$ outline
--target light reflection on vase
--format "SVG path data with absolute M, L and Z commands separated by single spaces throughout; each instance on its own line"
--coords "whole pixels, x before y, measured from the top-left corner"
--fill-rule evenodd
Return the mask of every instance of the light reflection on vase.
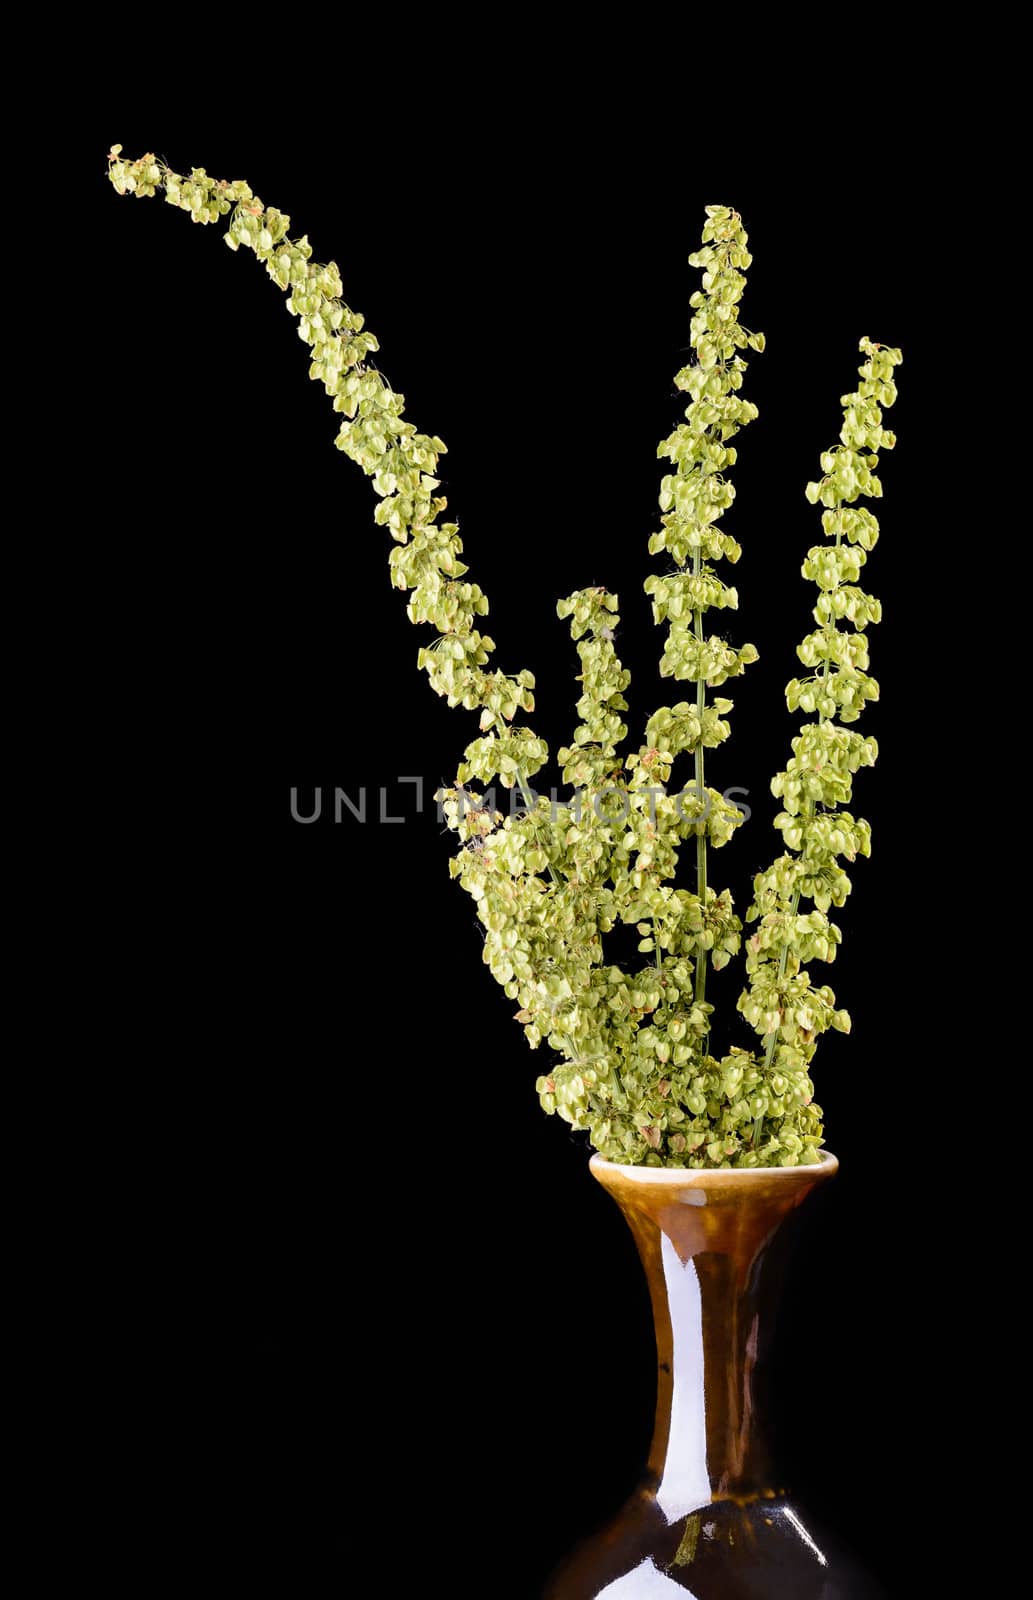
M 882 1600 L 883 1591 L 860 1572 L 777 1486 L 768 1460 L 758 1407 L 760 1383 L 779 1290 L 786 1217 L 838 1169 L 836 1158 L 826 1152 L 820 1165 L 779 1169 L 688 1171 L 617 1166 L 594 1156 L 591 1171 L 617 1202 L 634 1235 L 648 1280 L 653 1309 L 658 1361 L 656 1422 L 646 1472 L 639 1489 L 609 1526 L 581 1547 L 550 1581 L 545 1600 L 675 1600 L 675 1596 L 709 1600 Z

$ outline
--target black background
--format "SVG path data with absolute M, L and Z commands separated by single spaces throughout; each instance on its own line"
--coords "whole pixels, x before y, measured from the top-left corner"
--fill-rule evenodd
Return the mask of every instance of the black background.
M 78 150 L 88 217 L 89 514 L 102 525 L 72 560 L 89 622 L 72 708 L 89 734 L 88 772 L 99 827 L 82 897 L 105 911 L 83 1023 L 107 1064 L 79 1093 L 91 1145 L 69 1264 L 78 1335 L 70 1379 L 70 1433 L 107 1510 L 90 1532 L 125 1574 L 169 1568 L 329 1595 L 360 1550 L 383 1572 L 380 1593 L 444 1573 L 446 1594 L 534 1596 L 552 1562 L 632 1488 L 650 1435 L 652 1356 L 648 1302 L 625 1225 L 588 1175 L 586 1141 L 540 1113 L 533 1085 L 546 1056 L 531 1056 L 480 956 L 473 905 L 446 874 L 451 839 L 397 778 L 449 779 L 477 720 L 435 699 L 414 664 L 420 642 L 392 588 L 370 484 L 332 445 L 337 423 L 277 291 L 254 261 L 160 202 L 117 197 L 103 176 L 109 142 L 249 182 L 341 267 L 346 301 L 365 314 L 411 419 L 449 444 L 441 472 L 474 578 L 488 591 L 499 666 L 538 674 L 536 726 L 556 748 L 572 730 L 576 656 L 554 600 L 589 582 L 619 591 L 634 743 L 653 706 L 677 697 L 655 672 L 662 641 L 642 591 L 661 469 L 655 447 L 680 415 L 671 375 L 687 358 L 690 268 L 707 202 L 735 204 L 755 251 L 742 319 L 769 336 L 746 381 L 761 417 L 742 434 L 730 528 L 744 547 L 729 638 L 756 642 L 762 659 L 733 688 L 732 738 L 711 762 L 710 781 L 747 788 L 753 817 L 712 866 L 745 910 L 751 874 L 778 853 L 768 784 L 794 732 L 781 695 L 813 602 L 798 566 L 821 527 L 802 490 L 838 431 L 839 395 L 853 386 L 861 334 L 903 346 L 896 452 L 883 458 L 882 537 L 865 575 L 886 610 L 871 647 L 884 698 L 861 725 L 880 739 L 880 763 L 857 781 L 856 809 L 873 822 L 874 858 L 857 866 L 832 982 L 855 1030 L 823 1040 L 814 1071 L 841 1177 L 816 1200 L 784 1294 L 774 1436 L 786 1480 L 901 1593 L 931 1559 L 926 1529 L 938 1485 L 906 1463 L 951 1435 L 926 1359 L 945 1250 L 920 1151 L 953 1135 L 944 1096 L 928 1096 L 929 1025 L 944 1015 L 913 894 L 930 889 L 917 839 L 930 822 L 915 774 L 937 745 L 915 718 L 915 657 L 928 659 L 935 619 L 918 540 L 926 481 L 923 419 L 940 398 L 931 360 L 938 289 L 927 262 L 950 247 L 955 201 L 906 161 L 854 192 L 802 154 L 779 164 L 729 148 L 711 162 L 667 139 L 627 146 L 619 119 L 540 142 L 460 111 L 402 114 L 369 95 L 359 122 L 299 143 L 257 118 L 219 121 L 164 105 L 98 119 L 95 146 Z M 370 820 L 334 822 L 333 787 L 369 793 Z M 291 820 L 291 785 L 307 811 L 320 787 L 324 814 L 310 827 Z M 733 1018 L 738 963 L 713 985 Z M 380 785 L 404 825 L 376 821 Z

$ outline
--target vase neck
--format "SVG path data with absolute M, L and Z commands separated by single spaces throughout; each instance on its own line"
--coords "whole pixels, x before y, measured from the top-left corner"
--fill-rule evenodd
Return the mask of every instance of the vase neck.
M 669 1523 L 717 1499 L 751 1500 L 773 1493 L 762 1411 L 763 1368 L 773 1326 L 788 1236 L 784 1221 L 826 1171 L 811 1167 L 784 1184 L 765 1174 L 713 1173 L 662 1174 L 665 1181 L 635 1180 L 635 1169 L 592 1166 L 595 1174 L 617 1199 L 635 1237 L 650 1287 L 657 1345 L 657 1412 L 650 1455 L 648 1487 Z
M 658 1346 L 670 1347 L 670 1356 L 658 1362 L 657 1412 L 649 1465 L 657 1475 L 657 1500 L 672 1520 L 716 1498 L 756 1496 L 770 1487 L 766 1441 L 756 1393 L 757 1359 L 773 1313 L 756 1279 L 769 1276 L 760 1271 L 751 1282 L 741 1282 L 733 1259 L 708 1252 L 682 1260 L 669 1235 L 659 1234 L 662 1304 L 653 1303 Z

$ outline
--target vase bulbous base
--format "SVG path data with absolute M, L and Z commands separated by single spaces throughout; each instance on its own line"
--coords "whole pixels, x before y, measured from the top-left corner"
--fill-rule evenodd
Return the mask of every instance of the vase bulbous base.
M 544 1600 L 669 1600 L 688 1595 L 698 1600 L 886 1600 L 886 1591 L 854 1564 L 849 1556 L 791 1500 L 783 1496 L 762 1497 L 747 1503 L 715 1501 L 669 1523 L 650 1491 L 635 1495 L 604 1530 L 582 1544 L 555 1573 L 544 1591 Z

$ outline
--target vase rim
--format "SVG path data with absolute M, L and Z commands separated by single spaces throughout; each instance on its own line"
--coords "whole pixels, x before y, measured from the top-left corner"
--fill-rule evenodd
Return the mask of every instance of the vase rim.
M 611 1162 L 598 1153 L 591 1155 L 590 1165 L 593 1169 L 625 1174 L 633 1180 L 649 1183 L 680 1182 L 696 1183 L 708 1180 L 740 1181 L 775 1175 L 800 1176 L 811 1173 L 831 1176 L 839 1167 L 838 1159 L 832 1151 L 821 1149 L 819 1162 L 790 1166 L 767 1166 L 747 1168 L 698 1168 L 652 1167 Z

